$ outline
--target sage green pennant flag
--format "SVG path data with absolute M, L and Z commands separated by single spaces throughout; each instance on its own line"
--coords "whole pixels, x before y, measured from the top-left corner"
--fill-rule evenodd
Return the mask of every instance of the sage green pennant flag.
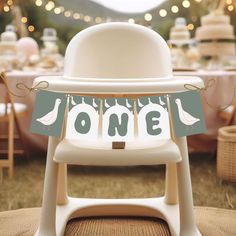
M 60 136 L 62 128 L 64 117 L 65 110 L 66 106 L 66 101 L 67 99 L 66 94 L 53 92 L 44 90 L 41 90 L 37 92 L 35 105 L 32 117 L 31 128 L 31 132 L 34 133 L 50 136 Z
M 206 132 L 206 129 L 204 117 L 202 109 L 201 99 L 200 95 L 198 91 L 188 91 L 186 92 L 178 93 L 170 95 L 170 103 L 172 111 L 174 128 L 176 136 L 180 137 L 183 136 L 187 136 Z

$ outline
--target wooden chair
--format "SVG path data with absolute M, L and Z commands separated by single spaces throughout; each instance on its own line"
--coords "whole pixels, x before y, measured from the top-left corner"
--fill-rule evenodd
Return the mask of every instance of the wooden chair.
M 119 149 L 113 149 L 112 144 L 106 143 L 100 139 L 88 142 L 66 139 L 63 134 L 59 137 L 49 137 L 48 149 L 41 216 L 40 225 L 36 235 L 59 236 L 64 235 L 67 221 L 75 217 L 119 215 L 140 216 L 150 216 L 164 219 L 169 226 L 172 236 L 197 236 L 201 235 L 196 226 L 194 217 L 191 182 L 186 137 L 176 137 L 173 131 L 171 113 L 170 116 L 170 123 L 173 139 L 150 142 L 139 137 L 133 142 L 126 142 L 125 148 Z M 77 34 L 68 45 L 65 58 L 65 67 L 64 76 L 53 77 L 47 76 L 36 78 L 34 84 L 44 81 L 48 82 L 50 91 L 62 92 L 66 94 L 84 94 L 102 97 L 117 96 L 130 96 L 134 97 L 160 93 L 165 94 L 186 91 L 184 84 L 190 83 L 200 87 L 204 87 L 203 81 L 196 77 L 172 77 L 170 53 L 167 44 L 157 33 L 145 27 L 126 23 L 108 23 L 91 27 Z M 112 166 L 153 165 L 166 164 L 166 190 L 164 197 L 137 199 L 101 199 L 73 198 L 67 196 L 67 164 L 81 165 Z
M 0 135 L 1 140 L 7 140 L 7 150 L 4 150 L 3 146 L 3 144 L 1 149 L 0 150 L 0 154 L 4 155 L 7 154 L 7 159 L 0 158 L 0 166 L 1 176 L 2 174 L 2 168 L 8 168 L 8 174 L 10 178 L 12 178 L 14 173 L 14 154 L 20 154 L 27 153 L 25 147 L 22 137 L 21 131 L 19 125 L 18 117 L 22 116 L 26 114 L 27 108 L 25 104 L 19 103 L 14 103 L 14 101 L 13 97 L 9 92 L 5 75 L 1 72 L 0 79 L 0 84 L 1 86 L 2 84 L 6 91 L 5 95 L 4 102 L 0 103 L 0 123 L 4 123 L 7 124 L 7 135 L 1 134 L 1 137 Z M 14 148 L 14 139 L 19 137 L 15 136 L 15 125 L 24 150 L 18 149 L 18 150 Z

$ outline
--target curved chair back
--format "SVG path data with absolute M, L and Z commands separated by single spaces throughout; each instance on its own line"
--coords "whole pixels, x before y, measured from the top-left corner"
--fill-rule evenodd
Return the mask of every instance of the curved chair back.
M 170 53 L 169 49 L 165 41 L 155 32 L 145 27 L 138 25 L 123 23 L 106 23 L 106 24 L 94 26 L 80 32 L 72 39 L 67 48 L 65 58 L 65 68 L 64 75 L 65 77 L 100 78 L 157 78 L 168 77 L 172 76 Z

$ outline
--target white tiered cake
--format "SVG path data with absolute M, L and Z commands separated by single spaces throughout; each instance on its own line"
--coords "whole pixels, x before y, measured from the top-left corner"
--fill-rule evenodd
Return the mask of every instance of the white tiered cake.
M 217 10 L 205 16 L 201 17 L 201 26 L 196 31 L 196 40 L 199 42 L 198 47 L 199 51 L 202 56 L 212 56 L 231 55 L 235 55 L 235 41 L 234 30 L 232 25 L 230 25 L 230 16 L 224 15 L 222 11 Z
M 173 43 L 178 43 L 178 42 L 182 43 L 186 41 L 186 42 L 190 40 L 190 34 L 188 30 L 186 25 L 186 21 L 185 18 L 184 18 L 178 17 L 180 18 L 176 18 L 175 22 L 175 26 L 172 27 L 170 31 L 170 41 Z

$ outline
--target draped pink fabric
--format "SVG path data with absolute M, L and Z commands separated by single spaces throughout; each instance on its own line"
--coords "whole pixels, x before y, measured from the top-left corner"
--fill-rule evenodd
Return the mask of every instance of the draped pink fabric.
M 208 130 L 206 134 L 196 135 L 188 137 L 188 142 L 191 150 L 192 147 L 194 151 L 202 152 L 209 151 L 213 151 L 216 145 L 216 140 L 218 128 L 224 125 L 224 120 L 219 117 L 219 110 L 211 108 L 214 107 L 224 107 L 230 104 L 232 101 L 234 90 L 235 85 L 236 87 L 236 72 L 214 71 L 198 71 L 196 72 L 175 72 L 174 74 L 179 76 L 183 75 L 190 76 L 197 76 L 203 79 L 205 83 L 211 79 L 215 79 L 215 84 L 206 91 L 204 97 L 202 93 L 202 100 L 207 129 Z M 35 92 L 31 92 L 28 96 L 21 98 L 15 96 L 15 102 L 20 102 L 26 104 L 28 108 L 28 114 L 24 117 L 20 118 L 20 126 L 23 133 L 26 144 L 30 151 L 42 151 L 47 149 L 47 138 L 48 137 L 31 133 L 29 129 L 30 127 L 32 113 L 35 100 Z M 18 94 L 22 94 L 23 93 L 16 89 L 16 84 L 21 82 L 31 88 L 34 78 L 39 76 L 46 75 L 55 75 L 55 73 L 19 72 L 16 71 L 7 73 L 7 79 L 10 89 L 14 92 Z M 0 96 L 1 100 L 4 95 L 2 88 L 0 90 Z M 1 131 L 5 130 L 1 126 Z M 207 104 L 209 102 L 210 106 Z

